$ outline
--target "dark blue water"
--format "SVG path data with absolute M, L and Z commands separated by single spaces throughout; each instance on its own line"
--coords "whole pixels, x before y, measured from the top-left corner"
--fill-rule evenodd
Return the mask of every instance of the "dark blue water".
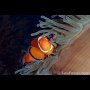
M 30 34 L 39 30 L 40 29 L 35 26 L 40 22 L 37 21 L 41 19 L 40 18 L 41 15 L 0 15 L 0 66 L 1 64 L 0 69 L 0 74 L 14 74 L 14 72 L 18 67 L 19 69 L 20 65 L 19 61 L 18 61 L 22 54 L 21 50 L 23 49 L 27 49 L 30 44 L 30 40 L 31 41 L 33 37 L 30 36 Z

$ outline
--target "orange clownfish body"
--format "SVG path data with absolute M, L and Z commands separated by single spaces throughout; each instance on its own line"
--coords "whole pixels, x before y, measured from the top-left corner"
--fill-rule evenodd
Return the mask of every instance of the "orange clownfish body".
M 40 38 L 36 38 L 32 40 L 31 45 L 32 46 L 26 56 L 23 57 L 23 59 L 24 61 L 22 62 L 27 62 L 25 63 L 31 62 L 35 59 L 40 60 L 46 59 L 45 58 L 53 53 L 54 47 L 50 42 L 48 38 L 46 37 L 38 37 Z
M 28 63 L 33 61 L 35 59 L 27 52 L 23 57 L 23 63 Z
M 41 38 L 43 37 L 39 37 L 38 40 L 39 43 L 38 44 L 39 47 L 42 52 L 49 56 L 49 55 L 53 53 L 54 47 L 50 42 L 48 38 L 46 37 Z

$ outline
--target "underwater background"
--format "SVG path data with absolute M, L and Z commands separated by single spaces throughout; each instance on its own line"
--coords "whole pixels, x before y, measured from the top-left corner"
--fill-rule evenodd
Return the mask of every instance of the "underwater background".
M 38 22 L 40 18 L 41 15 L 0 15 L 0 75 L 13 75 L 18 68 L 20 68 L 19 58 L 22 56 L 22 50 L 23 50 L 27 49 L 30 44 L 30 40 L 33 38 L 30 35 L 30 34 L 39 30 L 40 29 L 35 26 L 40 22 Z M 49 16 L 48 14 L 47 16 Z

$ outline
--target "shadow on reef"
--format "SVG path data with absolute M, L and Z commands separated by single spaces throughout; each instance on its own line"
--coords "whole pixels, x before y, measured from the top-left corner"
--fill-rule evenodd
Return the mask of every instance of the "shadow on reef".
M 37 20 L 39 16 L 31 15 L 32 16 L 28 15 L 20 15 L 22 16 L 16 15 L 0 15 L 0 74 L 3 75 L 14 75 L 14 73 L 17 68 L 19 68 L 20 64 L 19 66 L 19 61 L 18 61 L 22 53 L 21 51 L 23 48 L 27 48 L 29 44 L 28 42 L 31 40 L 30 33 L 34 32 L 33 29 L 34 31 L 36 27 L 35 27 L 38 20 Z

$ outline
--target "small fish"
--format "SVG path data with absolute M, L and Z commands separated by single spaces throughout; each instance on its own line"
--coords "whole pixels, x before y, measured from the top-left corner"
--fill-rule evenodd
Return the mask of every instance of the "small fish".
M 54 47 L 51 43 L 49 39 L 46 37 L 40 37 L 33 39 L 31 42 L 31 47 L 23 57 L 23 63 L 28 63 L 33 61 L 34 59 L 39 60 L 43 60 L 50 55 L 53 54 Z
M 54 47 L 50 41 L 47 37 L 39 37 L 38 40 L 38 45 L 41 51 L 47 55 L 49 56 L 50 55 L 53 53 Z

